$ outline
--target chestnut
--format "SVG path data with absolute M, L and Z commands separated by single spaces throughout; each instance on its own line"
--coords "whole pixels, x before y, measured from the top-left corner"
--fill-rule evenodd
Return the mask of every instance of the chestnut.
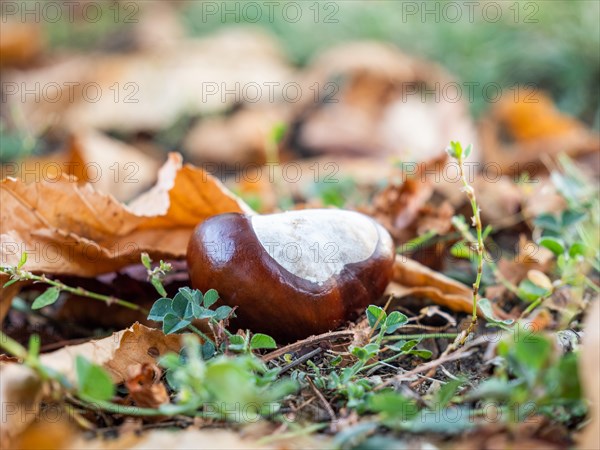
M 238 308 L 232 325 L 268 334 L 284 343 L 337 328 L 380 297 L 391 279 L 394 256 L 394 245 L 389 233 L 370 217 L 352 211 L 325 209 L 293 211 L 268 215 L 223 214 L 212 217 L 197 226 L 188 244 L 187 259 L 192 287 L 204 291 L 214 287 L 224 303 Z

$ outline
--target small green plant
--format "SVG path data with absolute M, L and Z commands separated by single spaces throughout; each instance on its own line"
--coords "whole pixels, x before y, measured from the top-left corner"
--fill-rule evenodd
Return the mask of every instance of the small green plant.
M 600 273 L 600 232 L 599 234 L 600 198 L 595 183 L 578 170 L 570 159 L 565 156 L 561 156 L 559 170 L 555 170 L 550 174 L 553 183 L 567 204 L 567 208 L 560 214 L 543 213 L 535 218 L 534 223 L 536 229 L 534 233 L 538 235 L 537 244 L 551 251 L 556 257 L 558 272 L 560 276 L 559 284 L 575 286 L 586 286 L 600 293 L 600 289 L 586 275 L 591 268 Z
M 515 331 L 498 344 L 498 359 L 494 376 L 483 381 L 473 389 L 463 388 L 467 383 L 461 378 L 448 381 L 436 393 L 423 396 L 418 401 L 390 389 L 381 390 L 367 395 L 367 410 L 378 413 L 378 419 L 389 428 L 400 431 L 456 434 L 485 423 L 492 411 L 495 423 L 515 423 L 525 421 L 535 415 L 543 415 L 556 422 L 569 423 L 573 417 L 583 418 L 586 411 L 577 374 L 577 353 L 557 355 L 551 338 L 515 327 Z
M 330 361 L 329 367 L 323 368 L 319 367 L 311 361 L 306 362 L 311 372 L 296 371 L 292 377 L 302 381 L 308 376 L 317 388 L 333 392 L 346 399 L 345 405 L 350 408 L 356 409 L 360 412 L 365 410 L 367 396 L 372 390 L 376 383 L 367 375 L 377 370 L 404 356 L 413 356 L 426 359 L 432 356 L 430 351 L 415 348 L 420 339 L 400 340 L 392 344 L 382 344 L 387 338 L 398 337 L 391 335 L 408 322 L 407 317 L 400 312 L 394 311 L 388 315 L 383 308 L 371 304 L 366 311 L 367 318 L 371 329 L 371 336 L 368 343 L 362 346 L 354 346 L 350 348 L 350 354 L 355 360 L 353 364 L 342 368 L 338 368 L 343 356 L 339 355 Z M 391 355 L 380 359 L 384 352 Z
M 162 323 L 162 329 L 165 334 L 171 334 L 187 330 L 192 331 L 203 339 L 206 346 L 204 350 L 207 355 L 213 355 L 218 351 L 226 351 L 249 353 L 255 350 L 276 348 L 276 341 L 271 337 L 263 333 L 252 334 L 247 331 L 244 335 L 232 334 L 226 327 L 227 321 L 235 316 L 233 308 L 223 304 L 214 310 L 210 308 L 218 301 L 219 296 L 216 290 L 210 289 L 204 293 L 184 286 L 173 298 L 163 297 L 156 301 L 149 312 L 148 319 Z M 211 338 L 191 323 L 195 320 L 206 320 L 215 340 Z
M 233 357 L 223 355 L 207 360 L 203 358 L 203 350 L 196 338 L 187 334 L 184 338 L 185 346 L 180 355 L 170 354 L 161 359 L 160 364 L 167 369 L 167 381 L 176 394 L 176 403 L 159 408 L 164 412 L 174 414 L 183 411 L 193 415 L 202 410 L 202 416 L 206 417 L 239 422 L 254 421 L 260 416 L 275 414 L 279 408 L 279 402 L 283 397 L 296 391 L 298 385 L 289 379 L 277 380 L 279 369 L 269 369 L 256 357 L 250 354 L 245 354 Z
M 577 416 L 585 416 L 585 405 L 582 399 L 578 373 L 577 353 L 571 352 L 557 356 L 554 344 L 550 338 L 538 333 L 534 333 L 519 327 L 509 336 L 498 344 L 498 354 L 503 361 L 497 367 L 493 377 L 482 382 L 475 390 L 465 397 L 465 401 L 491 402 L 501 406 L 506 413 L 505 419 L 514 422 L 523 421 L 533 414 L 542 414 L 554 420 L 567 422 L 569 418 L 565 416 L 566 410 Z
M 157 408 L 143 408 L 135 406 L 125 406 L 114 401 L 117 390 L 107 370 L 79 355 L 75 360 L 76 383 L 72 384 L 63 374 L 43 365 L 39 358 L 40 341 L 38 336 L 32 336 L 28 350 L 0 331 L 0 347 L 22 360 L 23 364 L 34 370 L 42 381 L 49 381 L 56 399 L 67 398 L 79 405 L 93 410 L 97 409 L 119 414 L 135 416 L 167 416 L 184 415 L 239 422 L 254 422 L 258 417 L 277 415 L 282 398 L 297 390 L 297 384 L 288 378 L 278 380 L 279 370 L 267 368 L 260 359 L 249 353 L 233 357 L 223 355 L 207 360 L 204 354 L 204 349 L 195 336 L 188 334 L 183 337 L 184 346 L 180 354 L 169 353 L 158 362 L 167 369 L 166 378 L 175 395 L 174 402 L 161 405 Z
M 158 266 L 152 268 L 152 261 L 147 253 L 141 253 L 141 261 L 144 266 L 147 270 L 148 278 L 151 283 L 160 295 L 167 298 L 167 293 L 164 287 L 162 282 L 167 273 L 169 273 L 172 269 L 172 265 L 161 260 Z
M 469 183 L 465 175 L 464 166 L 464 162 L 469 156 L 472 150 L 471 144 L 464 149 L 460 143 L 456 141 L 451 141 L 447 151 L 449 155 L 457 160 L 459 169 L 460 177 L 463 184 L 463 189 L 467 196 L 470 202 L 473 215 L 472 222 L 476 230 L 476 242 L 473 244 L 477 253 L 477 272 L 476 279 L 472 286 L 473 288 L 473 308 L 472 312 L 471 323 L 466 331 L 461 343 L 465 342 L 467 338 L 477 325 L 477 305 L 480 285 L 483 273 L 484 249 L 484 245 L 483 228 L 480 215 L 480 210 L 473 187 Z
M 204 338 L 210 340 L 202 333 L 194 327 L 191 323 L 194 319 L 209 319 L 210 324 L 217 326 L 223 321 L 232 316 L 233 312 L 231 307 L 224 305 L 215 310 L 209 309 L 219 298 L 217 291 L 212 289 L 203 294 L 198 290 L 194 290 L 183 286 L 173 298 L 163 297 L 158 299 L 153 305 L 148 315 L 148 319 L 153 321 L 162 322 L 162 329 L 165 334 L 170 334 L 175 333 L 184 329 L 189 329 Z

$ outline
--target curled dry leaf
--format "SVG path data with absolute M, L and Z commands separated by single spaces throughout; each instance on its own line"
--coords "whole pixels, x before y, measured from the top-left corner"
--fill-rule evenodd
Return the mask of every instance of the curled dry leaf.
M 110 196 L 96 191 L 88 184 L 81 186 L 75 180 L 64 177 L 55 182 L 43 181 L 30 184 L 11 178 L 0 181 L 0 200 L 2 205 L 0 225 L 0 261 L 2 265 L 16 265 L 24 251 L 30 256 L 23 269 L 50 274 L 70 274 L 82 276 L 93 276 L 117 270 L 129 264 L 139 262 L 141 253 L 148 252 L 153 259 L 181 258 L 185 256 L 189 236 L 196 225 L 212 215 L 228 212 L 252 212 L 248 206 L 232 194 L 216 179 L 201 169 L 182 164 L 181 155 L 173 153 L 159 172 L 157 184 L 127 206 Z M 3 292 L 3 302 L 11 301 Z
M 138 194 L 147 189 L 156 181 L 156 174 L 161 165 L 157 160 L 134 147 L 95 131 L 89 130 L 72 133 L 69 145 L 70 154 L 79 155 L 81 161 L 79 173 L 74 173 L 80 181 L 92 183 L 96 190 L 111 195 L 121 202 L 129 201 Z
M 420 182 L 414 178 L 409 178 L 400 185 L 391 184 L 378 194 L 373 200 L 374 210 L 372 215 L 380 221 L 396 240 L 402 241 L 406 241 L 415 236 L 407 235 L 407 230 L 417 218 L 421 209 L 430 198 L 433 192 L 432 183 L 424 182 Z
M 585 334 L 583 341 L 581 357 L 579 358 L 580 368 L 584 392 L 584 397 L 589 400 L 590 406 L 589 412 L 591 421 L 584 430 L 582 435 L 580 436 L 578 448 L 588 450 L 600 448 L 600 385 L 598 381 L 598 373 L 600 366 L 600 301 L 596 298 L 595 303 L 591 305 L 587 320 L 584 326 Z
M 116 384 L 127 379 L 128 369 L 131 365 L 153 364 L 156 358 L 168 352 L 178 352 L 180 348 L 180 336 L 176 335 L 165 336 L 162 332 L 136 323 L 129 328 L 118 332 L 107 338 L 90 341 L 80 345 L 68 346 L 54 352 L 40 356 L 43 365 L 65 375 L 69 381 L 76 383 L 75 358 L 82 355 L 88 360 L 107 369 Z M 2 406 L 2 416 L 3 426 L 0 432 L 1 442 L 10 442 L 24 430 L 35 417 L 45 393 L 42 384 L 33 371 L 23 365 L 12 363 L 0 363 L 0 374 L 2 381 L 0 388 L 0 402 Z
M 152 363 L 145 363 L 140 365 L 130 366 L 128 370 L 129 374 L 125 381 L 125 385 L 129 391 L 129 395 L 135 404 L 141 407 L 156 408 L 161 405 L 169 402 L 169 397 L 165 386 L 161 380 L 162 372 L 159 367 Z
M 394 264 L 392 282 L 388 287 L 386 294 L 390 294 L 396 297 L 403 297 L 411 295 L 427 297 L 437 304 L 448 308 L 454 311 L 469 313 L 472 312 L 472 289 L 435 271 L 419 263 L 404 256 L 398 255 Z
M 180 335 L 165 335 L 159 330 L 147 327 L 137 323 L 128 329 L 120 332 L 118 339 L 119 344 L 114 353 L 113 357 L 105 363 L 105 366 L 112 376 L 115 382 L 123 381 L 126 377 L 130 366 L 138 364 L 153 364 L 157 358 L 171 351 L 178 352 L 180 348 Z

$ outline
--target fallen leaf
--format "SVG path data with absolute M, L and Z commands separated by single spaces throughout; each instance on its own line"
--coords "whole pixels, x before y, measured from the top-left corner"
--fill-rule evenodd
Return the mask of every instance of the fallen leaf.
M 72 383 L 76 383 L 75 361 L 77 356 L 83 356 L 89 361 L 106 368 L 116 384 L 126 380 L 129 366 L 155 363 L 156 358 L 168 352 L 178 352 L 180 348 L 180 336 L 166 336 L 160 331 L 136 323 L 129 328 L 118 332 L 107 338 L 90 341 L 80 345 L 68 346 L 54 352 L 41 355 L 40 360 L 43 365 L 64 375 Z M 0 441 L 5 442 L 12 442 L 36 417 L 41 401 L 45 395 L 44 386 L 33 371 L 27 367 L 17 363 L 0 363 L 0 373 L 2 380 L 0 387 L 0 399 L 3 426 L 0 431 Z
M 126 207 L 111 196 L 95 191 L 89 183 L 81 186 L 74 180 L 64 176 L 56 182 L 44 181 L 30 184 L 11 178 L 0 181 L 0 200 L 2 204 L 0 227 L 1 248 L 0 253 L 2 265 L 15 266 L 24 251 L 30 255 L 23 269 L 48 274 L 70 274 L 90 277 L 114 271 L 127 265 L 139 262 L 141 253 L 146 251 L 154 259 L 181 258 L 185 256 L 189 237 L 197 224 L 214 215 L 227 212 L 252 212 L 248 206 L 232 194 L 215 178 L 203 170 L 188 165 L 182 166 L 181 155 L 173 153 L 159 172 L 157 184 Z M 9 298 L 3 296 L 3 302 L 10 302 Z
M 471 313 L 473 309 L 472 302 L 472 289 L 433 270 L 405 256 L 397 255 L 394 265 L 392 282 L 388 287 L 386 293 L 400 298 L 411 295 L 427 297 L 437 304 L 459 312 Z
M 109 370 L 115 382 L 125 380 L 129 366 L 143 364 L 154 364 L 157 358 L 169 352 L 178 352 L 180 348 L 180 335 L 165 335 L 159 330 L 147 327 L 137 323 L 128 329 L 121 332 L 123 334 L 119 336 L 119 344 L 112 358 L 105 363 L 105 367 Z
M 89 130 L 73 133 L 70 142 L 70 153 L 79 155 L 81 161 L 80 165 L 75 167 L 82 169 L 72 174 L 77 176 L 80 182 L 90 182 L 96 190 L 105 194 L 110 194 L 118 200 L 123 202 L 131 200 L 138 194 L 152 186 L 156 179 L 156 173 L 160 167 L 160 163 L 152 157 L 131 146 L 96 131 Z
M 415 178 L 410 178 L 405 180 L 402 184 L 391 184 L 382 191 L 376 195 L 372 202 L 374 210 L 372 214 L 392 235 L 398 241 L 407 241 L 413 237 L 412 233 L 407 233 L 407 230 L 417 218 L 421 209 L 430 198 L 433 192 L 433 188 L 430 182 L 421 182 Z

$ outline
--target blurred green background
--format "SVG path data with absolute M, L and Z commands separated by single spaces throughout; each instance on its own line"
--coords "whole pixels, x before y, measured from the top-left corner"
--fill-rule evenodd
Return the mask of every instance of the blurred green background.
M 191 36 L 204 36 L 226 26 L 257 26 L 276 36 L 290 60 L 300 66 L 306 64 L 316 52 L 332 45 L 360 39 L 370 39 L 391 42 L 406 52 L 425 57 L 442 64 L 462 81 L 485 83 L 495 82 L 509 88 L 517 83 L 535 83 L 537 87 L 550 92 L 561 110 L 577 116 L 596 129 L 600 128 L 599 90 L 600 70 L 600 2 L 596 0 L 535 1 L 440 1 L 349 1 L 273 2 L 269 14 L 269 2 L 245 2 L 201 1 L 176 2 L 182 23 Z M 115 24 L 110 14 L 105 14 L 103 22 L 78 29 L 71 23 L 47 25 L 47 34 L 53 47 L 95 48 L 104 40 L 111 38 L 128 24 Z M 472 111 L 476 115 L 481 114 L 487 105 L 477 89 Z M 300 4 L 301 16 L 296 22 L 297 7 L 288 3 Z M 257 19 L 256 8 L 248 3 L 258 4 L 262 16 Z

